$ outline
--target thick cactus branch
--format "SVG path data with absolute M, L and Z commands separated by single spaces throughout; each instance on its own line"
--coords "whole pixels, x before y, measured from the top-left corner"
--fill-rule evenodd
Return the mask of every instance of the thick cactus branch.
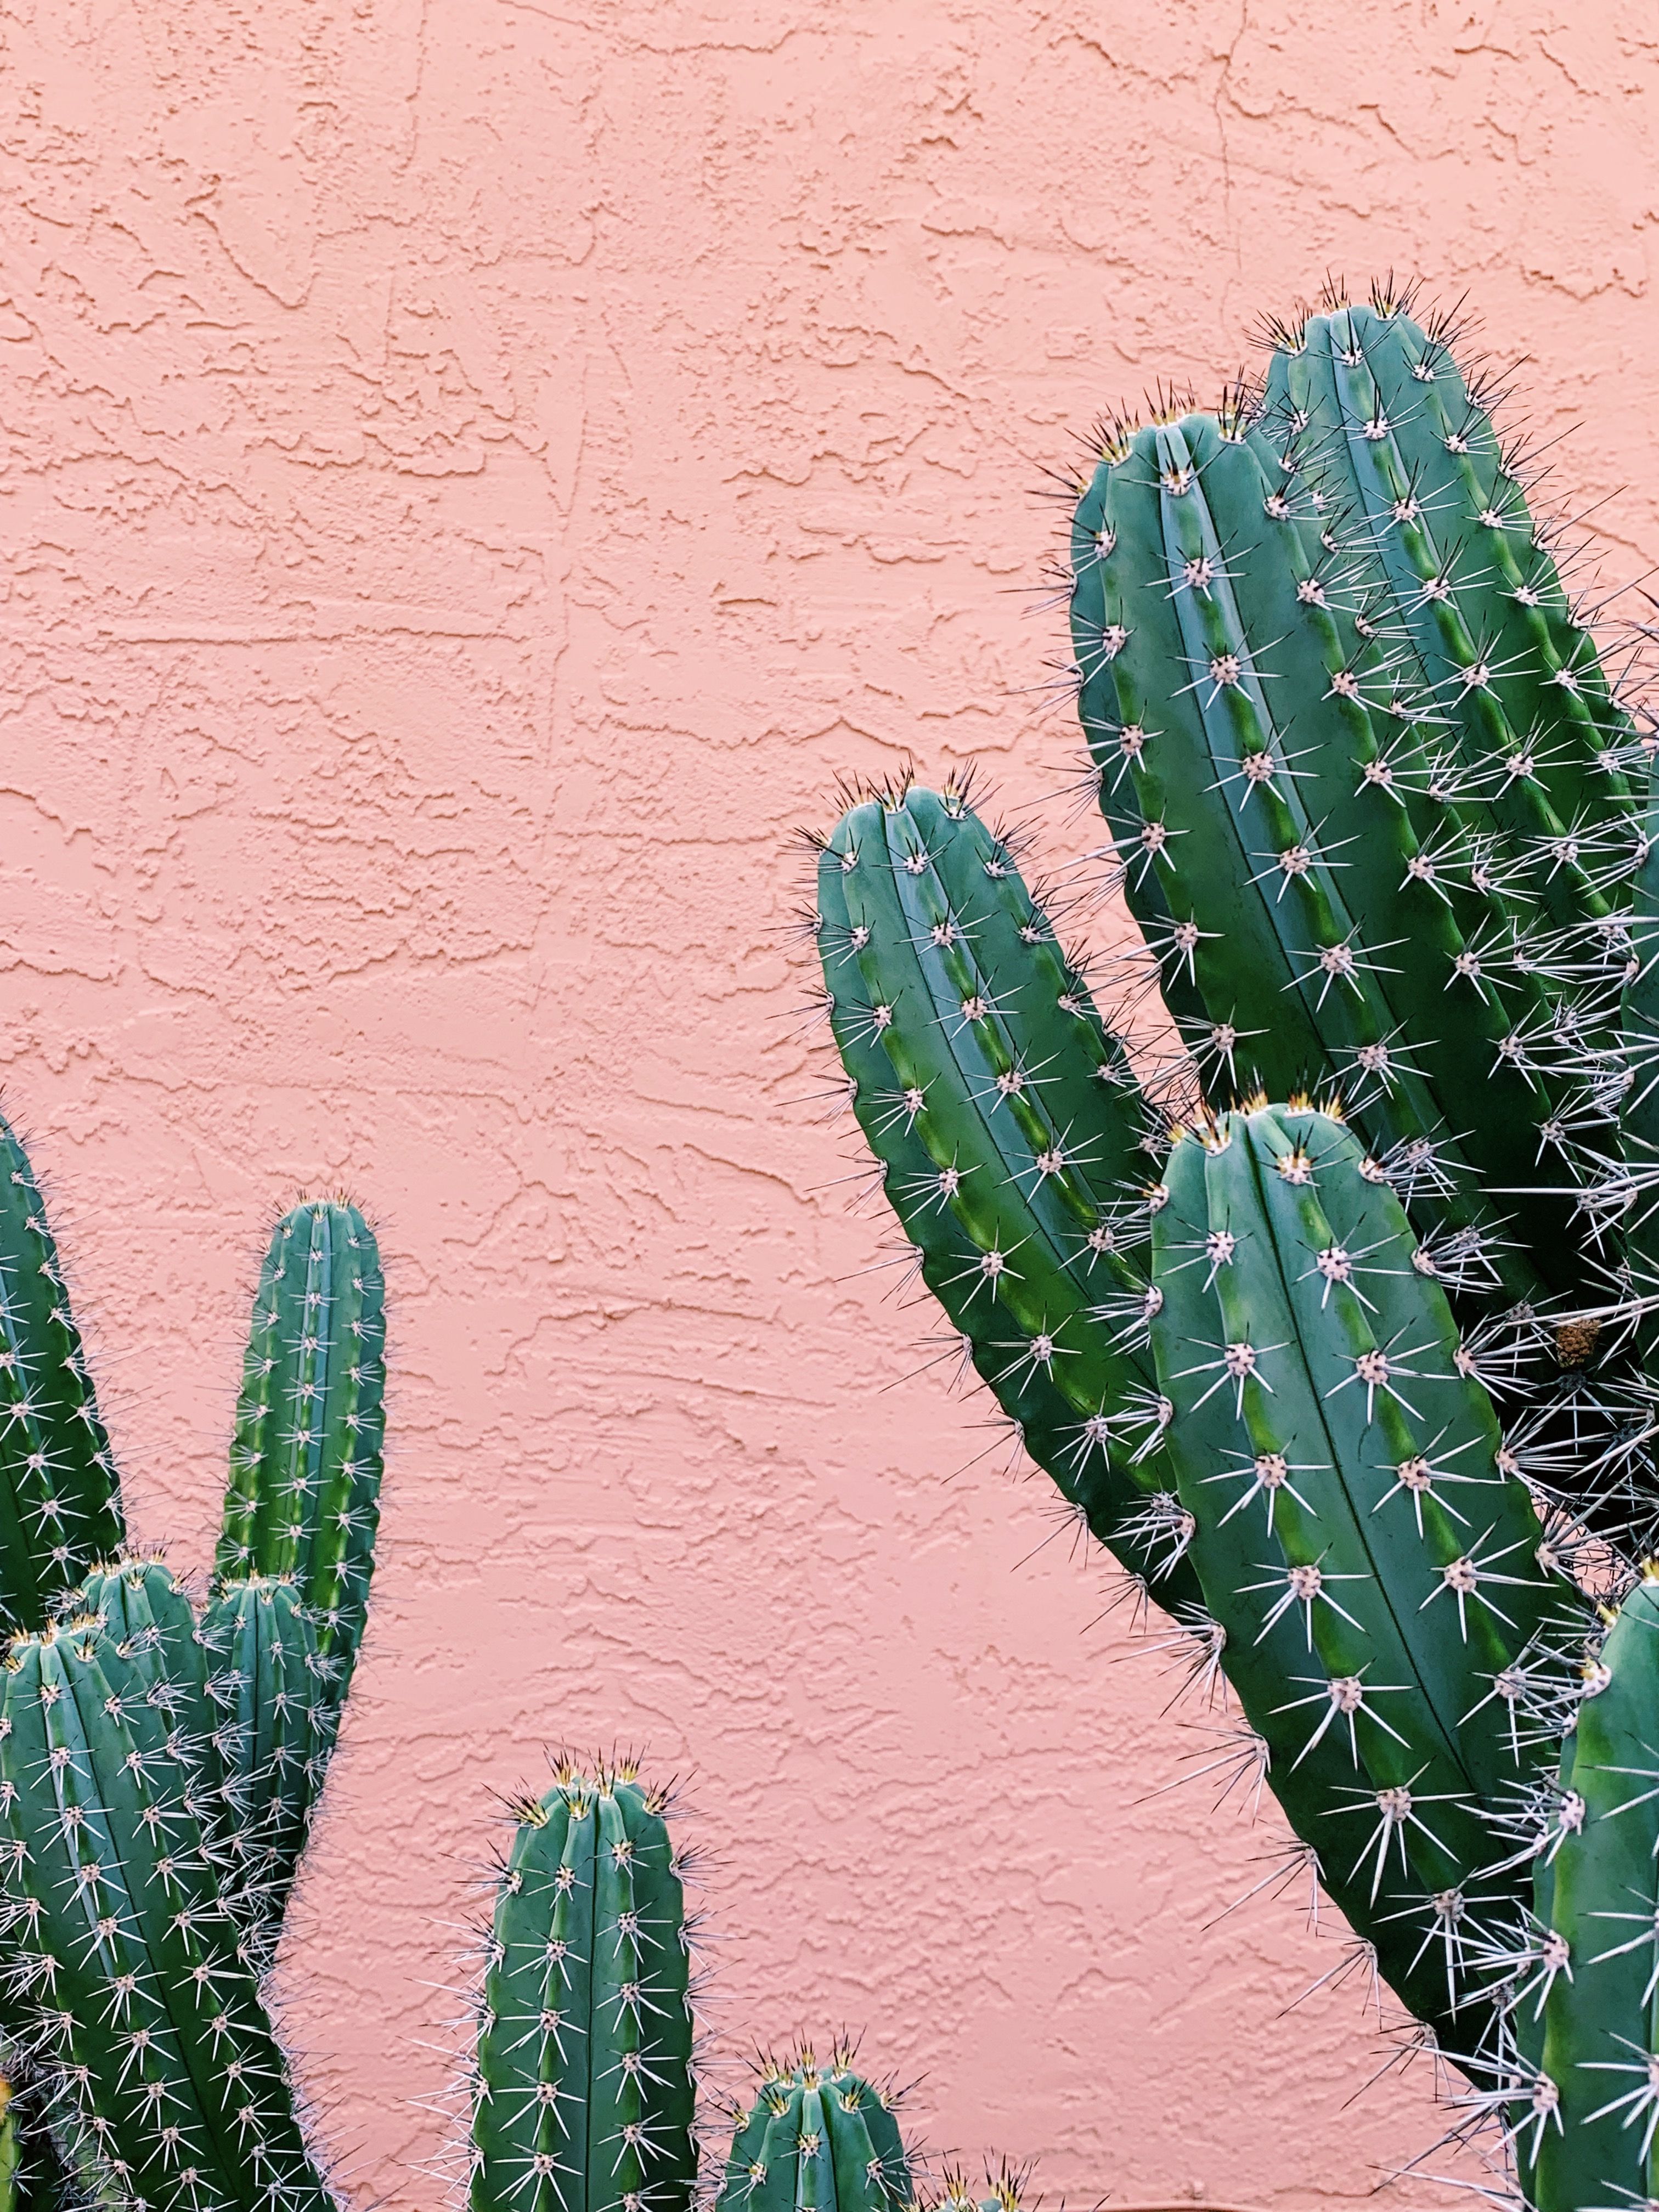
M 343 1704 L 361 1641 L 373 1568 L 383 1457 L 385 1366 L 383 1287 L 376 1239 L 359 1211 L 348 1205 L 319 1201 L 300 1206 L 283 1218 L 272 1235 L 256 1294 L 216 1569 L 220 1580 L 240 1581 L 254 1575 L 291 1581 L 314 1626 L 318 1652 L 336 1710 Z
M 1386 1177 L 1348 1129 L 1328 1114 L 1267 1108 L 1231 1114 L 1176 1144 L 1165 1170 L 1170 1200 L 1154 1221 L 1154 1268 L 1164 1302 L 1152 1329 L 1161 1386 L 1175 1407 L 1168 1446 L 1194 1529 L 1191 1553 L 1210 1609 L 1226 1632 L 1222 1664 L 1264 1747 L 1267 1780 L 1391 1985 L 1454 2052 L 1474 2049 L 1485 2031 L 1470 1947 L 1514 1910 L 1524 1877 L 1504 1864 L 1494 1825 L 1517 1814 L 1551 1753 L 1537 1717 L 1586 1619 L 1569 1583 L 1545 1565 L 1540 1526 L 1440 1287 L 1415 1268 L 1416 1243 Z
M 1577 1135 L 1609 1111 L 1595 1097 L 1589 1028 L 1605 1020 L 1622 970 L 1623 940 L 1599 927 L 1565 951 L 1536 933 L 1537 900 L 1511 884 L 1486 783 L 1444 763 L 1431 690 L 1403 682 L 1399 653 L 1376 615 L 1368 550 L 1308 532 L 1310 496 L 1237 422 L 1193 414 L 1109 438 L 1073 523 L 1073 619 L 1083 720 L 1130 903 L 1160 961 L 1170 1004 L 1183 1029 L 1218 1103 L 1259 1082 L 1275 1097 L 1338 1084 L 1373 1149 L 1398 1176 L 1421 1231 L 1434 1234 L 1458 1291 L 1581 1291 L 1587 1279 L 1571 1196 L 1549 1186 L 1598 1171 Z
M 854 1109 L 924 1275 L 1029 1450 L 1117 1556 L 1170 1610 L 1197 1601 L 1197 1586 L 1180 1559 L 1180 1530 L 1158 1513 L 1172 1488 L 1161 1454 L 1160 1414 L 1146 1326 L 1151 1285 L 1140 1265 L 1157 1163 L 1146 1141 L 1155 1127 L 1126 1061 L 1007 851 L 957 795 L 904 787 L 854 807 L 824 845 L 818 871 L 819 942 L 833 1031 L 853 1083 Z
M 94 1561 L 115 1551 L 125 1533 L 113 1462 L 73 1317 L 43 1201 L 21 1146 L 0 1118 L 0 1626 L 33 1630 L 45 1627 L 62 1596 Z
M 331 2201 L 296 2123 L 287 2074 L 213 1871 L 211 1845 L 190 1807 L 197 1771 L 170 1741 L 170 1724 L 95 1620 L 20 1641 L 7 1661 L 0 1741 L 0 1846 L 4 1851 L 4 1960 L 9 1996 L 29 2050 L 54 2082 L 53 2119 L 121 2199 L 210 2212 L 329 2212 Z
M 204 1691 L 212 1716 L 212 1780 L 219 1796 L 218 1826 L 237 1863 L 236 1899 L 257 1962 L 273 1953 L 333 1743 L 337 1717 L 309 1618 L 292 1582 L 260 1577 L 219 1583 L 197 1633 L 205 1657 Z
M 513 1844 L 496 1894 L 491 1948 L 477 2045 L 471 2191 L 471 2212 L 688 2212 L 696 2176 L 689 1972 L 682 1884 L 659 1793 L 642 1789 L 630 1766 L 586 1773 L 565 1762 L 546 1796 L 520 1806 Z
M 1586 1692 L 1565 1752 L 1557 1796 L 1540 1846 L 1533 1911 L 1516 1930 L 1504 1993 L 1519 2051 L 1491 2069 L 1492 2087 L 1470 2100 L 1503 2113 L 1528 2197 L 1540 2212 L 1582 2212 L 1585 2206 L 1646 2203 L 1659 2194 L 1659 1569 L 1650 1564 L 1620 1611 L 1598 1657 L 1586 1668 Z

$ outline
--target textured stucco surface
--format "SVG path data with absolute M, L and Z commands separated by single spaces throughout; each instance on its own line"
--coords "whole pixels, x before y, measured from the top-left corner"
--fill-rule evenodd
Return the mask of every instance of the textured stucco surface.
M 1049 541 L 1038 469 L 1099 406 L 1169 373 L 1210 386 L 1242 358 L 1254 315 L 1339 267 L 1416 266 L 1518 352 L 1540 433 L 1588 417 L 1565 465 L 1629 571 L 1659 555 L 1652 483 L 1659 39 L 1649 0 L 1239 0 L 1237 3 L 709 0 L 1 0 L 0 1073 L 51 1187 L 140 1528 L 205 1559 L 251 1276 L 268 1214 L 299 1190 L 347 1182 L 382 1224 L 393 1309 L 393 1438 L 373 1637 L 283 1974 L 289 2028 L 363 2194 L 429 2205 L 446 1993 L 490 1837 L 491 1794 L 536 1772 L 544 1741 L 642 1740 L 659 1768 L 694 1769 L 727 2047 L 816 2024 L 864 2026 L 871 2064 L 915 2077 L 934 2146 L 1039 2154 L 1053 2191 L 1294 2206 L 1358 2196 L 1435 2128 L 1423 2080 L 1344 2103 L 1374 2059 L 1353 1989 L 1282 2008 L 1341 1953 L 1271 1900 L 1209 1926 L 1279 1834 L 1161 1789 L 1205 1741 L 1160 1717 L 1166 1692 L 1028 1482 L 935 1373 L 909 1381 L 924 1316 L 895 1310 L 869 1221 L 848 1219 L 794 1015 L 806 989 L 780 933 L 802 886 L 785 843 L 839 770 L 986 761 L 1016 804 L 1051 789 L 1074 741 L 1040 691 L 1058 620 L 1022 597 Z M 1053 808 L 1037 823 L 1049 860 L 1084 834 Z

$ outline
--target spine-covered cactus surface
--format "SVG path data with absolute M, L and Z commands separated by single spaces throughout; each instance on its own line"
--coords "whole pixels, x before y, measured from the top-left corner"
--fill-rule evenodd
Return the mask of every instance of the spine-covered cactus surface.
M 114 1468 L 40 1190 L 21 1144 L 0 1118 L 0 1628 L 33 1630 L 46 1626 L 61 1597 L 94 1561 L 115 1551 L 125 1534 Z
M 1191 1553 L 1209 1607 L 1224 1632 L 1222 1665 L 1259 1739 L 1268 1783 L 1393 1988 L 1453 2052 L 1478 2047 L 1486 2028 L 1470 1960 L 1528 1895 L 1529 1872 L 1507 1863 L 1494 1826 L 1524 1801 L 1549 1756 L 1537 1719 L 1563 1692 L 1590 1623 L 1571 1582 L 1553 1567 L 1532 1499 L 1510 1468 L 1502 1432 L 1441 1287 L 1413 1266 L 1419 1249 L 1394 1191 L 1352 1132 L 1327 1112 L 1266 1108 L 1226 1114 L 1173 1145 L 1154 1231 L 1154 1272 L 1164 1300 L 1152 1328 L 1161 1387 L 1173 1406 L 1168 1446 L 1193 1530 Z
M 313 1626 L 291 1581 L 256 1577 L 218 1584 L 197 1634 L 205 1656 L 204 1688 L 212 1722 L 210 1780 L 219 1796 L 218 1826 L 237 1863 L 237 1905 L 259 1959 L 274 1948 L 333 1743 L 338 1713 L 325 1684 Z
M 0 1730 L 0 1849 L 4 1851 L 3 1957 L 10 2008 L 21 2040 L 52 2081 L 52 2124 L 72 2144 L 75 2170 L 100 2177 L 118 2199 L 191 2212 L 326 2212 L 332 2202 L 298 2125 L 286 2069 L 214 1872 L 212 1847 L 189 1802 L 198 1778 L 133 1668 L 116 1659 L 104 1629 L 94 1620 L 18 1641 L 7 1661 Z
M 1539 2212 L 1582 2212 L 1584 2207 L 1649 2203 L 1659 2193 L 1659 1565 L 1650 1562 L 1586 1671 L 1586 1692 L 1565 1753 L 1550 1841 L 1539 1857 L 1534 1905 L 1510 1962 L 1506 1991 L 1515 2046 L 1488 2070 L 1492 2085 L 1474 2098 L 1503 2113 L 1528 2198 Z
M 750 2106 L 739 2115 L 719 2203 L 720 2212 L 896 2212 L 913 2201 L 912 2173 L 890 2094 L 877 2088 L 854 2069 L 852 2051 L 837 2045 L 821 2063 L 809 2047 L 764 2063 Z
M 1392 674 L 1429 736 L 1430 757 L 1451 789 L 1480 796 L 1499 836 L 1506 874 L 1516 890 L 1563 926 L 1594 935 L 1611 917 L 1607 883 L 1623 872 L 1633 794 L 1627 775 L 1634 731 L 1614 696 L 1588 628 L 1576 619 L 1550 549 L 1528 506 L 1522 460 L 1507 454 L 1494 422 L 1457 364 L 1446 322 L 1418 323 L 1402 298 L 1382 289 L 1369 304 L 1343 301 L 1280 331 L 1266 382 L 1259 436 L 1276 476 L 1304 477 L 1344 555 L 1363 554 L 1367 611 L 1390 646 Z
M 272 1234 L 258 1287 L 232 1450 L 231 1480 L 216 1565 L 219 1579 L 240 1581 L 254 1575 L 290 1580 L 313 1622 L 328 1692 L 337 1707 L 343 1701 L 361 1641 L 373 1568 L 383 1460 L 385 1325 L 382 1279 L 376 1238 L 356 1207 L 319 1200 L 301 1205 L 283 1217 Z
M 1654 795 L 1644 817 L 1629 918 L 1631 951 L 1624 989 L 1619 1078 L 1624 1086 L 1620 1111 L 1620 1159 L 1612 1176 L 1620 1190 L 1626 1279 L 1621 1286 L 1630 1299 L 1644 1364 L 1650 1383 L 1659 1384 L 1659 794 Z
M 1197 1601 L 1197 1585 L 1182 1561 L 1146 1323 L 1152 1293 L 1143 1263 L 1157 1162 L 1144 1143 L 1154 1129 L 1117 1039 L 1109 1033 L 1006 848 L 951 787 L 940 795 L 905 785 L 854 805 L 823 844 L 818 865 L 818 941 L 832 1030 L 854 1087 L 853 1106 L 925 1279 L 1031 1454 L 1124 1565 L 1172 1611 Z
M 1598 1182 L 1613 1105 L 1603 1054 L 1627 950 L 1613 901 L 1635 860 L 1635 826 L 1619 769 L 1597 769 L 1596 889 L 1577 928 L 1563 936 L 1542 895 L 1567 861 L 1515 846 L 1503 793 L 1527 778 L 1515 761 L 1452 759 L 1443 738 L 1445 677 L 1402 672 L 1402 650 L 1377 607 L 1381 565 L 1363 531 L 1341 540 L 1308 524 L 1325 503 L 1287 446 L 1274 453 L 1236 416 L 1192 413 L 1129 431 L 1109 430 L 1073 522 L 1072 616 L 1082 720 L 1128 901 L 1159 963 L 1164 996 L 1218 1105 L 1259 1085 L 1275 1098 L 1340 1085 L 1352 1115 L 1400 1182 L 1421 1234 L 1455 1291 L 1581 1301 L 1595 1274 L 1574 1186 Z M 1579 637 L 1586 696 L 1605 697 L 1589 640 Z M 1622 729 L 1609 724 L 1600 742 L 1611 762 Z M 1476 586 L 1460 570 L 1446 593 Z
M 471 2198 L 473 2212 L 688 2212 L 695 2182 L 693 2041 L 683 1885 L 659 1793 L 641 1786 L 632 1767 L 602 1765 L 591 1772 L 563 1761 L 548 1793 L 519 1806 L 512 1846 L 498 1886 L 475 2055 Z

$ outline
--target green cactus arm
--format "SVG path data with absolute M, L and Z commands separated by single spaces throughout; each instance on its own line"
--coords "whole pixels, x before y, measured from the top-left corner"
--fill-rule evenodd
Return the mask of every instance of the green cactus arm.
M 1406 1187 L 1420 1226 L 1460 1237 L 1469 1290 L 1500 1282 L 1513 1298 L 1583 1287 L 1577 1241 L 1563 1234 L 1573 1202 L 1537 1171 L 1540 1148 L 1575 1170 L 1585 1165 L 1565 1133 L 1582 1060 L 1563 1045 L 1545 975 L 1485 858 L 1484 813 L 1472 800 L 1455 814 L 1425 759 L 1416 700 L 1399 698 L 1390 650 L 1355 606 L 1351 567 L 1318 547 L 1310 563 L 1296 503 L 1262 473 L 1260 441 L 1194 414 L 1110 441 L 1075 513 L 1072 617 L 1082 719 L 1123 870 L 1124 890 L 1169 981 L 1190 976 L 1205 1012 L 1182 1029 L 1213 1091 L 1249 1087 L 1254 1075 L 1278 1096 L 1339 1083 L 1378 1157 L 1420 1163 Z M 1516 1215 L 1518 1250 L 1486 1232 L 1494 1211 Z M 1146 902 L 1153 878 L 1161 878 L 1160 907 Z M 1494 1085 L 1510 1110 L 1492 1111 Z
M 124 1528 L 115 1470 L 41 1196 L 22 1147 L 5 1121 L 0 1118 L 0 1626 L 33 1631 L 45 1626 L 63 1595 L 93 1563 L 118 1547 Z
M 1631 727 L 1613 701 L 1588 634 L 1572 624 L 1553 560 L 1540 540 L 1520 484 L 1504 466 L 1491 416 L 1472 397 L 1449 347 L 1395 305 L 1388 313 L 1352 303 L 1307 319 L 1294 345 L 1277 349 L 1266 382 L 1266 419 L 1305 447 L 1329 498 L 1347 507 L 1387 592 L 1391 625 L 1413 653 L 1470 771 L 1491 780 L 1492 811 L 1516 849 L 1534 860 L 1539 896 L 1561 924 L 1595 921 L 1611 911 L 1598 880 L 1596 827 L 1627 817 L 1632 799 L 1619 762 Z
M 1626 1599 L 1589 1677 L 1563 1767 L 1559 1794 L 1569 1812 L 1540 1855 L 1531 1923 L 1517 1931 L 1510 1996 L 1521 2052 L 1513 2068 L 1500 2062 L 1484 2101 L 1504 2109 L 1529 2201 L 1541 2212 L 1581 2212 L 1584 2206 L 1646 2202 L 1659 2191 L 1659 1595 L 1651 1566 Z
M 324 2212 L 332 2200 L 310 2159 L 295 2114 L 283 2063 L 184 1797 L 190 1775 L 168 1752 L 165 1721 L 142 1695 L 124 1694 L 100 1662 L 107 1641 L 90 1625 L 21 1642 L 8 1662 L 0 1755 L 3 1802 L 5 1965 L 28 2039 L 60 2084 L 57 2118 L 124 2194 L 175 2203 L 185 2172 L 199 2205 Z
M 238 1869 L 234 1900 L 258 1961 L 273 1954 L 331 1749 L 337 1714 L 323 1678 L 310 1620 L 292 1583 L 270 1577 L 220 1583 L 204 1613 L 196 1640 L 204 1657 L 204 1692 L 212 1716 L 219 1827 L 234 1849 Z
M 890 2099 L 853 2069 L 850 2053 L 838 2046 L 823 2065 L 808 2048 L 765 2065 L 751 2106 L 739 2114 L 718 2202 L 718 2212 L 894 2212 L 913 2200 L 910 2165 Z
M 694 2185 L 692 2042 L 683 1890 L 657 1795 L 641 1790 L 629 1769 L 588 1776 L 567 1765 L 544 1798 L 522 1807 L 497 1897 L 476 2054 L 471 2198 L 473 2212 L 609 2212 L 644 2205 L 652 2212 L 685 2212 Z
M 252 1575 L 291 1578 L 315 1626 L 318 1649 L 336 1708 L 343 1705 L 362 1634 L 378 1522 L 384 1436 L 384 1290 L 376 1239 L 357 1208 L 317 1200 L 295 1207 L 276 1226 L 262 1267 L 239 1401 L 216 1574 L 236 1581 Z
M 825 845 L 818 871 L 819 941 L 834 1036 L 855 1087 L 854 1107 L 928 1284 L 970 1347 L 975 1368 L 1021 1429 L 1026 1447 L 1119 1558 L 1171 1609 L 1197 1601 L 1197 1585 L 1170 1547 L 1144 1528 L 1147 1504 L 1171 1487 L 1159 1459 L 1153 1371 L 1140 1324 L 1150 1287 L 1128 1255 L 1146 1200 L 1123 1192 L 1152 1170 L 1140 1142 L 1146 1122 L 1123 1060 L 1006 850 L 958 797 L 906 792 L 851 809 Z
M 1182 1499 L 1195 1523 L 1190 1552 L 1210 1610 L 1226 1632 L 1221 1662 L 1268 1751 L 1268 1781 L 1328 1878 L 1340 1875 L 1340 1835 L 1367 1828 L 1338 1900 L 1376 1951 L 1384 1977 L 1453 2050 L 1473 2046 L 1480 2004 L 1465 1964 L 1469 1937 L 1518 1895 L 1518 1876 L 1500 1870 L 1486 1819 L 1510 1810 L 1536 1772 L 1540 1755 L 1516 1711 L 1529 1674 L 1583 1624 L 1570 1595 L 1537 1559 L 1542 1533 L 1523 1487 L 1502 1468 L 1502 1439 L 1485 1393 L 1468 1374 L 1443 1291 L 1411 1265 L 1415 1243 L 1393 1192 L 1346 1127 L 1325 1115 L 1267 1109 L 1224 1116 L 1212 1133 L 1178 1142 L 1165 1169 L 1170 1200 L 1154 1222 L 1155 1277 L 1166 1295 L 1153 1330 L 1161 1385 L 1176 1407 L 1168 1437 Z M 1441 1986 L 1427 1991 L 1422 1968 L 1432 1951 Z

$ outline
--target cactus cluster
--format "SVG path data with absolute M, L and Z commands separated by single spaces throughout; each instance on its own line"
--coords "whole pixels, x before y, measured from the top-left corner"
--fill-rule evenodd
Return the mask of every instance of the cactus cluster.
M 0 1200 L 0 1288 L 14 1413 L 2 1443 L 8 1547 L 0 1563 L 0 1605 L 14 1631 L 0 1680 L 0 2027 L 14 2087 L 6 2113 L 12 2197 L 216 2207 L 325 2206 L 331 2203 L 260 1992 L 337 1732 L 371 1571 L 382 1450 L 383 1315 L 376 1241 L 356 1209 L 326 1200 L 299 1206 L 276 1226 L 260 1282 L 218 1563 L 201 1610 L 159 1554 L 127 1545 L 118 1485 L 38 1190 L 17 1139 L 0 1124 L 9 1187 Z
M 1238 1718 L 1221 1764 L 1270 1790 L 1367 1959 L 1454 2069 L 1455 2134 L 1496 2133 L 1510 2191 L 1541 2212 L 1577 2212 L 1659 2197 L 1655 1838 L 1659 1788 L 1659 866 L 1648 793 L 1652 740 L 1576 609 L 1484 390 L 1458 366 L 1455 332 L 1387 288 L 1273 326 L 1267 373 L 1208 415 L 1180 400 L 1099 428 L 1096 465 L 1072 487 L 1066 568 L 1079 709 L 1110 866 L 1141 941 L 1103 969 L 1109 1003 L 1060 941 L 1061 914 L 958 781 L 933 794 L 904 778 L 859 793 L 817 848 L 815 926 L 829 1024 L 855 1115 L 915 1263 L 1029 1454 L 1176 1633 L 1194 1681 L 1228 1686 Z M 1150 1001 L 1179 1049 L 1145 1044 Z
M 116 1477 L 39 1195 L 20 1146 L 0 1121 L 11 1196 L 0 1205 L 0 1305 L 12 1419 L 0 1427 L 7 1511 L 0 1595 L 12 1632 L 0 1680 L 0 2200 L 4 2212 L 332 2212 L 337 2200 L 271 2025 L 264 1991 L 362 1640 L 378 1532 L 384 1429 L 384 1295 L 375 1237 L 356 1208 L 328 1200 L 295 1207 L 272 1232 L 256 1293 L 215 1566 L 199 1604 L 158 1552 L 127 1542 Z M 465 2070 L 466 2196 L 472 2212 L 690 2212 L 701 2196 L 691 1932 L 668 1791 L 643 1784 L 631 1759 L 559 1759 L 547 1791 L 511 1804 L 512 1842 L 498 1870 Z M 911 2212 L 917 2172 L 899 2133 L 895 2098 L 859 2075 L 841 2044 L 823 2064 L 806 2048 L 760 2065 L 751 2102 L 732 2112 L 733 2147 L 718 2195 L 722 2212 L 780 2204 L 834 2212 Z

